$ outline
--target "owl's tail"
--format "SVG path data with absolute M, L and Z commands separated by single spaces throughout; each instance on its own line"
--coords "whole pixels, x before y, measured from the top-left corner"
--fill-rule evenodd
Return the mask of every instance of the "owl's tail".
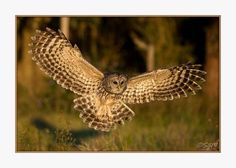
M 90 128 L 94 128 L 96 130 L 106 131 L 107 132 L 117 127 L 117 125 L 123 125 L 125 121 L 127 121 L 131 120 L 134 115 L 135 115 L 133 111 L 125 104 L 121 101 L 117 100 L 117 101 L 108 100 L 110 101 L 102 102 L 102 101 L 98 96 L 94 95 L 85 95 L 74 99 L 75 106 L 73 107 L 80 112 L 80 118 L 84 121 L 82 122 L 87 123 Z

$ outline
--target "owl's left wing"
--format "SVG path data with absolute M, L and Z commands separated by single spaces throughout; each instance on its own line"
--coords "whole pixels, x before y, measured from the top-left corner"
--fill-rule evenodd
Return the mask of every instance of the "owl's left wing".
M 186 64 L 166 69 L 160 69 L 147 73 L 130 78 L 127 85 L 127 88 L 123 94 L 122 97 L 123 102 L 129 104 L 144 103 L 152 101 L 164 100 L 172 100 L 178 98 L 182 96 L 187 97 L 187 93 L 196 94 L 195 90 L 201 89 L 199 82 L 205 82 L 204 76 L 207 72 L 200 70 L 201 65 L 197 64 Z

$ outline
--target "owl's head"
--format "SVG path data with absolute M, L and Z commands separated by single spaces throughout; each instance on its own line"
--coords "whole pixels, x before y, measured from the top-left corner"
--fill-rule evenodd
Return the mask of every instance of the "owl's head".
M 113 94 L 120 94 L 124 92 L 127 87 L 127 83 L 128 79 L 126 75 L 121 74 L 117 73 L 111 73 L 109 74 L 105 74 L 105 76 L 103 80 L 103 86 L 106 91 Z

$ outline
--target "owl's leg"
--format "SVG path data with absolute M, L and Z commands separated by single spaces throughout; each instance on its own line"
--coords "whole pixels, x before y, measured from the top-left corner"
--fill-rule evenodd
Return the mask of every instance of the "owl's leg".
M 106 106 L 107 110 L 106 113 L 109 119 L 112 119 L 113 117 L 113 115 L 109 106 Z
M 124 106 L 134 115 L 135 114 L 133 110 L 127 106 L 124 102 L 120 100 L 119 102 Z
M 113 115 L 111 111 L 111 108 L 114 103 L 114 100 L 110 99 L 106 99 L 100 98 L 102 99 L 98 99 L 97 102 L 97 107 L 99 107 L 96 113 L 96 116 L 100 119 L 112 119 L 113 117 Z
M 104 116 L 104 107 L 102 106 L 100 107 L 99 108 L 96 113 L 96 116 L 100 119 L 104 118 L 105 114 Z
M 107 118 L 112 119 L 113 115 L 109 106 L 108 105 L 104 105 L 100 107 L 99 108 L 96 114 L 99 119 L 103 119 Z

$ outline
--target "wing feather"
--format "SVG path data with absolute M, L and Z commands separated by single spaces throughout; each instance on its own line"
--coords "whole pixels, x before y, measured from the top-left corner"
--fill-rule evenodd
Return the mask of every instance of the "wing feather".
M 186 64 L 166 69 L 161 69 L 146 73 L 133 77 L 128 81 L 127 90 L 122 94 L 122 99 L 124 102 L 129 104 L 142 103 L 159 100 L 163 100 L 163 101 L 176 99 L 182 96 L 187 98 L 188 93 L 196 94 L 196 90 L 202 89 L 199 83 L 205 81 L 204 77 L 206 72 L 200 69 L 202 65 L 196 64 Z
M 121 101 L 112 100 L 103 102 L 105 100 L 103 100 L 95 94 L 91 94 L 89 95 L 85 95 L 74 99 L 75 106 L 73 107 L 77 110 L 80 111 L 80 118 L 82 118 L 83 122 L 88 124 L 88 126 L 97 130 L 105 131 L 107 132 L 117 127 L 117 125 L 123 125 L 126 121 L 130 121 L 133 117 L 135 115 L 133 111 L 125 104 Z
M 35 36 L 31 37 L 30 50 L 29 52 L 32 54 L 32 58 L 46 74 L 53 78 L 57 83 L 63 87 L 72 91 L 77 94 L 81 94 L 88 93 L 94 91 L 98 87 L 99 83 L 103 77 L 103 73 L 98 70 L 84 59 L 79 49 L 75 44 L 74 48 L 62 32 L 60 30 L 57 32 L 50 29 L 46 27 L 46 31 L 37 30 Z

